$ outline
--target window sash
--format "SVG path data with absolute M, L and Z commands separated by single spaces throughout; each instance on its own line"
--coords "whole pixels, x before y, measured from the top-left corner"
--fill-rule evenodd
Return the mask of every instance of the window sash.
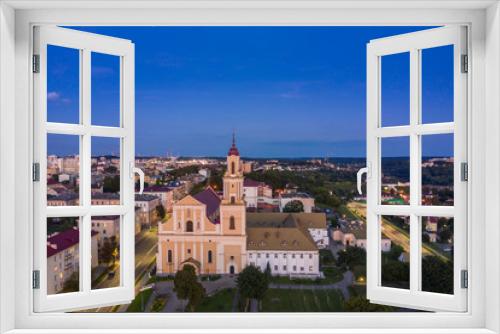
M 57 311 L 67 311 L 128 302 L 134 298 L 134 234 L 134 176 L 132 171 L 134 159 L 134 92 L 133 79 L 134 73 L 133 44 L 129 41 L 57 27 L 39 26 L 34 29 L 34 53 L 40 55 L 40 72 L 34 75 L 34 161 L 40 164 L 40 182 L 34 182 L 34 237 L 35 247 L 33 263 L 34 270 L 39 270 L 40 288 L 34 290 L 34 312 Z M 47 45 L 52 45 L 79 50 L 80 124 L 71 124 L 47 122 Z M 79 217 L 79 291 L 52 295 L 47 295 L 47 221 L 48 217 Z M 79 206 L 47 207 L 47 134 L 79 135 Z M 91 217 L 104 215 L 120 215 L 120 287 L 95 290 L 91 289 Z M 91 52 L 120 56 L 120 127 L 93 126 L 91 122 Z M 95 136 L 120 139 L 120 205 L 91 205 L 91 139 Z
M 460 277 L 462 270 L 467 270 L 467 183 L 461 180 L 461 162 L 467 162 L 467 75 L 461 72 L 461 55 L 467 54 L 466 35 L 466 28 L 462 26 L 448 26 L 370 41 L 367 50 L 367 162 L 369 168 L 367 187 L 367 297 L 373 302 L 390 305 L 435 311 L 458 311 L 463 312 L 467 310 L 467 290 L 462 288 Z M 454 294 L 450 295 L 421 291 L 421 220 L 422 216 L 454 216 Z M 421 50 L 444 45 L 454 45 L 454 122 L 424 124 L 420 124 L 421 106 Z M 421 206 L 421 136 L 428 134 L 447 134 L 454 133 L 454 206 Z M 381 215 L 410 216 L 410 286 L 408 290 L 381 286 L 382 271 L 380 241 L 381 232 L 380 219 Z M 410 52 L 410 124 L 403 126 L 381 127 L 381 56 Z M 380 201 L 381 177 L 381 139 L 402 136 L 410 137 L 410 205 L 382 205 Z

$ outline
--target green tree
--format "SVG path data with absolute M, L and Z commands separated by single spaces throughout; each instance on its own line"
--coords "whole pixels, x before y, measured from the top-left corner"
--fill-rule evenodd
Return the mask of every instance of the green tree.
M 103 186 L 103 192 L 108 193 L 118 193 L 120 190 L 120 177 L 119 175 L 115 175 L 111 177 L 107 175 L 104 179 Z
M 194 268 L 191 266 L 184 266 L 184 268 L 176 273 L 174 280 L 174 290 L 178 298 L 181 299 L 188 300 L 187 310 L 194 311 L 195 307 L 202 301 L 205 295 L 205 289 L 198 280 Z
M 67 279 L 65 281 L 63 285 L 63 289 L 61 292 L 67 293 L 68 292 L 75 292 L 79 291 L 79 273 L 80 272 L 76 271 Z
M 355 297 L 351 297 L 348 301 L 344 303 L 344 311 L 351 312 L 386 312 L 393 311 L 393 307 L 383 305 L 375 304 L 370 303 L 365 297 L 361 296 L 357 296 Z
M 302 202 L 298 200 L 292 200 L 285 205 L 283 209 L 283 212 L 292 213 L 297 213 L 304 212 L 304 207 Z
M 262 300 L 268 288 L 268 282 L 264 273 L 258 268 L 252 265 L 251 265 L 244 268 L 239 274 L 237 280 L 237 284 L 239 292 L 242 297 L 246 299 L 246 304 L 245 309 L 248 309 L 250 299 Z
M 100 262 L 113 265 L 116 259 L 116 255 L 118 250 L 118 244 L 116 239 L 117 238 L 113 236 L 109 238 L 105 238 L 104 237 L 103 244 L 99 253 L 99 258 Z
M 355 246 L 348 246 L 342 251 L 338 253 L 337 261 L 337 265 L 343 268 L 351 268 L 357 265 L 366 265 L 366 252 L 363 248 Z
M 453 261 L 444 262 L 435 256 L 426 256 L 422 258 L 422 290 L 430 292 L 453 294 Z
M 156 205 L 156 209 L 155 207 L 158 217 L 162 220 L 164 219 L 166 215 L 166 211 L 163 205 L 161 204 L 157 206 Z
M 390 261 L 382 265 L 382 280 L 384 284 L 395 287 L 407 288 L 409 280 L 409 264 L 404 262 L 396 261 Z

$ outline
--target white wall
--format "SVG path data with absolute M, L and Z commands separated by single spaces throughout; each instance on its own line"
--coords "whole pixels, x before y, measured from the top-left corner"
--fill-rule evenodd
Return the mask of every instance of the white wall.
M 319 253 L 316 251 L 293 251 L 247 251 L 247 264 L 252 264 L 258 267 L 263 271 L 265 271 L 268 263 L 270 264 L 272 275 L 306 275 L 319 276 Z M 275 268 L 277 265 L 277 271 Z M 305 270 L 301 270 L 302 267 Z M 296 267 L 294 271 L 294 266 Z

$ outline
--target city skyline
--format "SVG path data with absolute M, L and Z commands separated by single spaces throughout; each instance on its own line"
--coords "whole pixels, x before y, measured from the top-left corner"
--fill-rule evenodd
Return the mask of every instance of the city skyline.
M 223 157 L 232 129 L 236 129 L 239 145 L 248 158 L 365 157 L 366 128 L 365 99 L 366 44 L 372 39 L 425 29 L 429 27 L 86 27 L 77 29 L 133 40 L 136 47 L 136 156 L 150 156 Z M 109 97 L 117 92 L 116 61 L 98 55 L 93 66 L 93 118 L 105 124 L 113 122 L 110 110 L 116 110 L 116 105 Z M 48 83 L 49 110 L 63 114 L 78 102 L 75 92 L 66 91 L 68 86 L 62 79 Z M 396 84 L 390 89 L 391 108 L 399 110 L 406 107 L 406 77 L 397 71 L 405 65 L 404 61 L 397 61 L 390 79 Z M 430 107 L 448 112 L 453 107 L 442 102 L 453 92 L 440 80 L 435 80 L 428 89 L 440 89 L 441 99 L 430 99 Z M 70 78 L 66 58 L 56 56 L 49 60 L 57 74 Z M 451 154 L 449 143 L 434 142 L 428 156 L 445 156 Z M 58 155 L 75 154 L 67 141 L 58 141 L 48 149 Z M 395 145 L 390 156 L 402 156 L 407 153 L 403 145 Z M 104 143 L 96 147 L 94 156 L 113 152 Z M 439 72 L 438 66 L 431 66 L 430 72 Z

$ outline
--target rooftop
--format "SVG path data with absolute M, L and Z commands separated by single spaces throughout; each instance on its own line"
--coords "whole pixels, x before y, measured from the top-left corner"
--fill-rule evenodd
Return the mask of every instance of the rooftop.
M 79 229 L 69 229 L 58 233 L 48 238 L 47 239 L 47 258 L 54 255 L 79 243 Z M 94 236 L 99 233 L 93 230 L 90 235 Z

